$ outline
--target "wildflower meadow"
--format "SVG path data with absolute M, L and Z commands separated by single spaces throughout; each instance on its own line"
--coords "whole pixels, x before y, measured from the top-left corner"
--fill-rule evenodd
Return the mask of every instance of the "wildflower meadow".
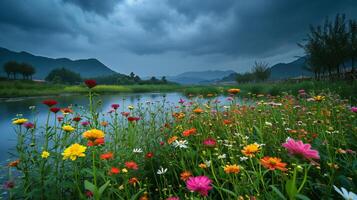
M 34 199 L 38 200 L 51 199 L 133 199 L 147 200 L 152 199 L 174 200 L 193 199 L 233 199 L 237 200 L 272 199 L 290 200 L 325 199 L 356 199 L 357 161 L 356 157 L 357 143 L 357 108 L 332 93 L 322 93 L 316 94 L 312 91 L 298 90 L 295 95 L 285 94 L 278 96 L 251 94 L 248 99 L 240 97 L 240 89 L 236 88 L 229 89 L 225 100 L 218 101 L 215 94 L 182 97 L 179 102 L 169 103 L 164 100 L 157 102 L 142 102 L 135 105 L 124 105 L 119 100 L 104 112 L 99 112 L 97 108 L 101 97 L 92 90 L 97 86 L 95 80 L 87 80 L 88 106 L 81 108 L 73 106 L 57 108 L 58 102 L 54 99 L 44 100 L 42 106 L 48 107 L 47 122 L 38 122 L 34 111 L 32 116 L 13 119 L 12 124 L 17 136 L 16 154 L 12 162 L 8 163 L 8 171 L 7 180 L 4 184 L 9 199 Z

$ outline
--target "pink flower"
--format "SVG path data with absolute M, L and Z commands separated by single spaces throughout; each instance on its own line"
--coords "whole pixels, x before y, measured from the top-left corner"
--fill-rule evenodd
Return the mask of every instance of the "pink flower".
M 281 145 L 286 148 L 290 154 L 295 155 L 300 155 L 307 159 L 320 159 L 319 154 L 320 153 L 316 150 L 311 149 L 311 145 L 309 144 L 304 144 L 301 140 L 297 141 L 296 141 L 293 139 L 289 138 L 286 142 Z
M 216 144 L 216 140 L 212 138 L 208 138 L 204 140 L 203 143 L 205 146 L 210 147 L 214 147 Z
M 351 107 L 351 111 L 355 113 L 357 113 L 357 107 Z
M 170 197 L 165 200 L 180 200 L 180 198 L 178 197 Z
M 199 193 L 203 196 L 207 196 L 208 195 L 208 191 L 212 189 L 211 182 L 212 184 L 212 180 L 210 179 L 206 176 L 199 176 L 195 177 L 191 177 L 186 181 L 186 185 L 187 187 L 190 191 L 194 191 Z
M 179 103 L 181 104 L 185 103 L 185 99 L 184 101 L 182 98 L 180 98 Z

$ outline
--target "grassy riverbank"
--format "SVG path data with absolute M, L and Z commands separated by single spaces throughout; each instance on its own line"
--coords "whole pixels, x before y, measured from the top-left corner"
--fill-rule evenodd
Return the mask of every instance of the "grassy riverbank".
M 224 94 L 228 88 L 236 87 L 241 89 L 241 95 L 246 96 L 250 94 L 264 94 L 279 95 L 285 92 L 292 94 L 297 94 L 298 89 L 304 89 L 309 92 L 313 91 L 316 93 L 335 93 L 354 102 L 357 102 L 357 97 L 356 93 L 357 89 L 357 81 L 351 82 L 347 82 L 341 81 L 337 82 L 315 81 L 307 81 L 299 83 L 290 82 L 278 83 L 255 83 L 243 84 L 232 86 L 187 86 L 171 84 L 165 85 L 99 85 L 93 90 L 97 93 L 105 94 L 106 93 L 131 93 L 154 92 L 181 92 L 186 95 L 193 94 L 191 95 Z M 0 81 L 0 97 L 5 98 L 19 97 L 40 96 L 70 94 L 79 94 L 87 92 L 85 85 L 60 85 L 44 83 L 39 83 L 27 81 Z

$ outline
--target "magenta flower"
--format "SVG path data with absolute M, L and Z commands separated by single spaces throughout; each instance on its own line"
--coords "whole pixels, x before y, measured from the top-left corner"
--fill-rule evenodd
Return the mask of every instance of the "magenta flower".
M 35 125 L 34 124 L 30 122 L 27 122 L 22 125 L 27 129 L 30 129 L 35 127 Z
M 351 107 L 351 111 L 355 113 L 357 113 L 357 107 Z
M 298 155 L 302 156 L 307 159 L 320 159 L 319 152 L 316 150 L 311 149 L 311 145 L 309 144 L 304 144 L 301 140 L 297 141 L 296 141 L 293 139 L 289 138 L 286 142 L 281 145 L 286 148 L 291 155 Z
M 87 126 L 90 125 L 90 122 L 88 121 L 84 121 L 80 124 L 83 126 Z
M 185 102 L 185 100 L 181 98 L 180 98 L 179 102 L 180 104 L 184 104 Z
M 116 110 L 121 106 L 118 104 L 112 104 L 111 107 L 115 110 Z
M 191 177 L 186 181 L 186 185 L 189 190 L 192 191 L 200 193 L 202 196 L 206 196 L 208 195 L 208 191 L 212 189 L 211 182 L 212 184 L 212 180 L 210 179 L 206 176 L 198 176 L 196 177 Z
M 214 147 L 216 144 L 216 140 L 212 138 L 208 138 L 204 140 L 203 143 L 205 146 L 210 147 Z

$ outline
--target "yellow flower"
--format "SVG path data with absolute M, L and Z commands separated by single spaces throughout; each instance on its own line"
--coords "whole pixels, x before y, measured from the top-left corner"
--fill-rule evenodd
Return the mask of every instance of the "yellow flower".
M 129 110 L 133 110 L 134 108 L 134 106 L 130 105 L 128 107 Z
M 93 141 L 100 138 L 104 138 L 104 132 L 100 130 L 96 129 L 92 129 L 90 130 L 89 130 L 83 133 L 83 137 L 85 138 Z
M 324 96 L 318 95 L 316 96 L 314 96 L 313 99 L 318 102 L 320 102 L 324 100 L 326 98 Z
M 75 130 L 76 129 L 69 125 L 64 125 L 62 128 L 63 130 L 67 132 L 71 132 Z
M 125 168 L 124 167 L 121 171 L 124 173 L 127 173 L 129 171 Z
M 43 151 L 41 155 L 42 158 L 47 159 L 50 155 L 51 154 L 47 151 Z
M 21 125 L 27 122 L 29 120 L 25 118 L 20 118 L 18 119 L 13 120 L 13 122 L 12 123 L 17 125 Z
M 254 157 L 254 154 L 260 151 L 260 145 L 256 143 L 252 144 L 250 144 L 244 147 L 242 151 L 241 149 L 241 151 L 245 156 Z
M 68 158 L 72 160 L 76 160 L 78 156 L 79 157 L 85 157 L 85 156 L 84 152 L 86 151 L 86 147 L 81 145 L 77 143 L 73 144 L 64 150 L 63 154 L 62 152 L 63 158 L 64 160 L 68 159 Z
M 238 165 L 234 164 L 235 165 L 226 165 L 224 168 L 225 173 L 229 174 L 231 173 L 238 174 L 240 170 L 240 167 Z

